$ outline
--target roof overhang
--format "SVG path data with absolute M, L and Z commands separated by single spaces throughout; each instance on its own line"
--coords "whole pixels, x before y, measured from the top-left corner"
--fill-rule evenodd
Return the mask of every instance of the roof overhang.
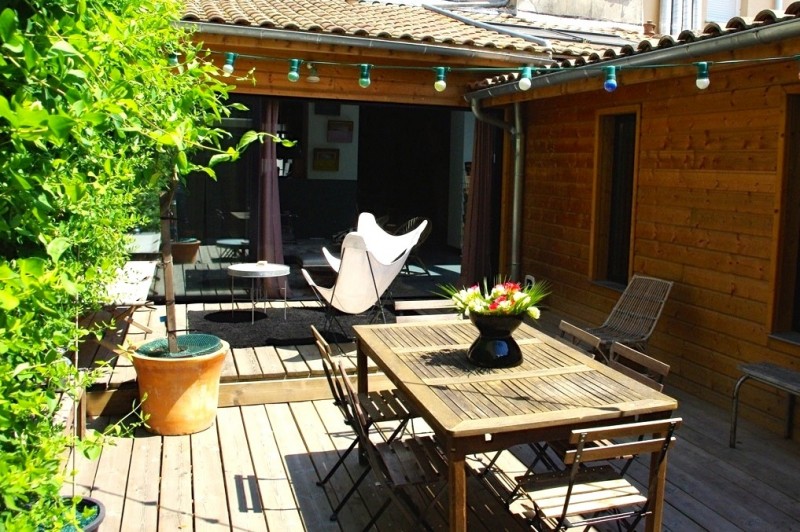
M 782 40 L 800 37 L 800 20 L 790 20 L 699 41 L 622 57 L 597 62 L 577 67 L 561 68 L 555 71 L 537 75 L 532 78 L 528 91 L 545 88 L 577 81 L 604 76 L 602 67 L 617 67 L 621 69 L 646 66 L 667 62 L 691 62 L 715 54 L 777 42 Z M 464 98 L 468 101 L 479 101 L 513 94 L 527 92 L 520 88 L 518 80 L 465 93 Z

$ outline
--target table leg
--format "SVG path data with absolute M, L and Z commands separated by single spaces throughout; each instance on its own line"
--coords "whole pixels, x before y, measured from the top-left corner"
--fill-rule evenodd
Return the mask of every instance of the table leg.
M 357 389 L 359 394 L 366 394 L 368 391 L 368 380 L 367 357 L 362 348 L 361 343 L 357 338 L 356 343 L 356 355 L 357 377 Z M 358 449 L 359 463 L 364 466 L 367 462 L 365 451 L 359 443 Z
M 466 475 L 466 460 L 463 454 L 452 452 L 448 452 L 448 473 L 450 510 L 449 511 L 449 528 L 451 532 L 467 532 Z

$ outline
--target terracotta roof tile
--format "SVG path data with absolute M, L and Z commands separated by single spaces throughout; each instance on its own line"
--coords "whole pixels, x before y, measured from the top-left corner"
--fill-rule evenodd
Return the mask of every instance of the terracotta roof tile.
M 524 39 L 467 24 L 420 6 L 365 2 L 349 3 L 344 0 L 186 0 L 182 19 L 186 21 L 257 26 L 268 28 L 404 40 L 541 53 L 546 51 L 542 46 Z

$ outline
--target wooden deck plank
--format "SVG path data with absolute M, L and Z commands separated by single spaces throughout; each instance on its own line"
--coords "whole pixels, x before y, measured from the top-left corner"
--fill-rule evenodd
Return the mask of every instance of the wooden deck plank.
M 311 371 L 309 367 L 300 355 L 295 346 L 280 346 L 275 348 L 277 354 L 285 368 L 287 378 L 305 378 L 311 376 Z
M 337 530 L 338 526 L 328 520 L 330 512 L 330 506 L 327 499 L 319 488 L 308 480 L 315 478 L 316 474 L 288 404 L 271 404 L 265 406 L 272 427 L 282 427 L 275 432 L 276 443 L 283 461 L 283 465 L 291 481 L 292 489 L 307 530 L 312 531 Z
M 233 529 L 257 531 L 267 528 L 262 501 L 259 494 L 257 478 L 248 450 L 248 442 L 240 409 L 219 409 L 217 417 L 217 426 L 220 436 L 220 450 L 222 458 L 224 482 L 226 486 L 227 500 Z
M 194 519 L 194 531 L 230 531 L 230 518 L 224 486 L 224 482 L 217 429 L 215 424 L 211 428 L 191 436 L 192 461 L 193 467 Z
M 156 530 L 158 521 L 159 483 L 161 479 L 161 438 L 147 434 L 143 429 L 137 429 L 132 448 L 130 459 L 130 470 L 128 478 L 129 487 L 126 492 L 124 510 L 121 530 L 128 531 L 140 530 L 141 532 Z
M 248 442 L 251 450 L 255 474 L 262 507 L 269 529 L 280 530 L 303 530 L 303 521 L 291 488 L 291 482 L 287 474 L 275 440 L 275 434 L 263 405 L 243 407 L 241 410 Z
M 193 518 L 192 495 L 191 437 L 187 435 L 163 438 L 161 484 L 160 490 L 158 528 L 159 532 L 170 532 L 184 530 L 191 530 Z
M 238 348 L 233 350 L 235 355 L 233 358 L 239 381 L 248 381 L 261 379 L 263 376 L 258 359 L 253 348 L 246 348 L 244 349 Z
M 106 511 L 106 516 L 103 522 L 103 532 L 110 532 L 117 531 L 123 532 L 122 523 L 123 515 L 128 498 L 127 490 L 135 487 L 127 483 L 133 447 L 133 438 L 113 437 L 103 449 L 99 459 L 97 474 L 92 487 L 92 494 L 103 501 Z

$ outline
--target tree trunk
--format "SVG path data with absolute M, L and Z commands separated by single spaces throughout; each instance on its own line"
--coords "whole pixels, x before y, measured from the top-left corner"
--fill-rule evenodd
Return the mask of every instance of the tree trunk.
M 170 187 L 160 198 L 162 257 L 164 271 L 166 326 L 169 353 L 174 353 L 178 351 L 177 342 L 174 286 L 173 263 L 171 239 L 171 223 L 175 215 L 172 211 L 171 207 L 178 181 L 177 173 L 175 173 Z

